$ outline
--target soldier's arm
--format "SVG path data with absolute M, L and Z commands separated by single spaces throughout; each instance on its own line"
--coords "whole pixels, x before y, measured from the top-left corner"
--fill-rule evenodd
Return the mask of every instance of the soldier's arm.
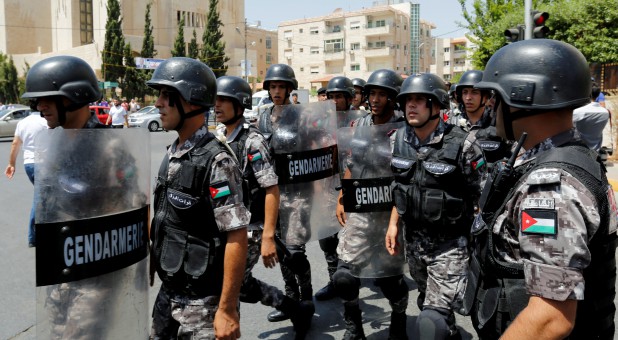
M 385 244 L 386 248 L 390 255 L 396 255 L 399 251 L 399 246 L 401 246 L 397 244 L 397 238 L 399 231 L 399 215 L 395 207 L 393 207 L 391 215 L 387 232 L 385 238 Z
M 280 194 L 278 186 L 276 185 L 266 188 L 265 207 L 264 225 L 262 237 L 262 242 L 261 253 L 265 267 L 270 268 L 274 267 L 279 261 L 277 255 L 274 237 L 275 237 L 275 231 L 280 199 Z
M 245 228 L 232 230 L 227 233 L 227 242 L 225 250 L 224 265 L 223 286 L 218 308 L 215 315 L 214 326 L 217 339 L 235 339 L 241 336 L 240 331 L 238 305 L 240 289 L 243 279 L 247 254 L 247 233 Z
M 577 300 L 573 300 L 557 301 L 535 296 L 531 296 L 529 300 L 528 306 L 521 311 L 500 339 L 506 340 L 535 339 L 545 340 L 554 339 L 562 339 L 569 335 L 574 326 L 577 306 Z
M 336 212 L 336 216 L 339 222 L 342 227 L 346 227 L 345 226 L 347 219 L 343 204 L 343 190 L 339 190 L 339 195 L 337 201 Z M 351 174 L 350 170 L 346 167 L 343 178 L 347 179 L 351 178 Z

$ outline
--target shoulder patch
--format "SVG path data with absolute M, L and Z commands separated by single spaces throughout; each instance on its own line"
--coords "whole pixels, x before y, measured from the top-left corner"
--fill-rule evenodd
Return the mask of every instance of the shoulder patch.
M 195 205 L 198 201 L 197 199 L 189 195 L 176 190 L 171 189 L 167 189 L 167 198 L 169 203 L 173 206 L 179 209 L 187 209 Z
M 443 175 L 451 172 L 457 168 L 453 165 L 444 163 L 432 162 L 423 162 L 422 164 L 425 169 L 429 172 L 435 175 Z
M 475 160 L 471 161 L 471 163 L 470 164 L 473 170 L 477 170 L 483 167 L 486 163 L 485 159 L 482 155 L 478 155 Z
M 399 157 L 392 157 L 391 164 L 394 168 L 401 169 L 407 169 L 411 168 L 414 163 L 414 161 L 410 159 L 401 158 Z
M 486 140 L 477 140 L 477 141 L 481 148 L 485 151 L 493 151 L 498 150 L 500 146 L 500 142 L 496 141 Z
M 555 209 L 555 200 L 552 198 L 525 198 L 522 204 L 522 208 L 527 209 L 551 209 L 551 210 Z
M 553 235 L 557 235 L 557 212 L 554 210 L 528 209 L 526 210 L 522 210 L 521 215 L 521 232 L 528 234 Z
M 560 183 L 561 175 L 560 170 L 556 169 L 537 169 L 528 175 L 526 182 L 529 185 L 552 184 Z
M 212 198 L 215 199 L 219 199 L 230 195 L 231 194 L 228 181 L 222 181 L 217 183 L 213 183 L 210 187 L 210 193 Z
M 248 153 L 248 159 L 250 162 L 254 162 L 262 159 L 262 156 L 259 150 L 260 149 L 256 149 L 251 151 Z

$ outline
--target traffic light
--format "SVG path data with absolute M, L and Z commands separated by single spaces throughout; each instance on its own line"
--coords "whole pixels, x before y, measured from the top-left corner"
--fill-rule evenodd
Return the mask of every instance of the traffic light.
M 546 12 L 541 12 L 535 10 L 531 12 L 532 16 L 532 28 L 533 26 L 532 37 L 535 38 L 545 38 L 549 30 L 545 25 L 545 24 L 549 17 L 549 14 Z
M 515 28 L 510 28 L 504 31 L 504 34 L 509 44 L 510 43 L 523 40 L 524 40 L 524 26 L 520 25 L 519 25 Z

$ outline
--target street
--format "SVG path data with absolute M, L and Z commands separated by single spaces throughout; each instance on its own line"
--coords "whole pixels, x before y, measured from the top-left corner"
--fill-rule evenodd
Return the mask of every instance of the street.
M 0 302 L 0 339 L 35 339 L 35 294 L 34 261 L 35 249 L 27 246 L 27 222 L 32 200 L 33 189 L 24 172 L 21 154 L 17 161 L 17 170 L 14 178 L 10 181 L 3 175 L 2 184 L 0 229 L 4 232 L 0 242 L 0 271 L 2 275 Z M 363 286 L 361 290 L 361 307 L 363 311 L 363 327 L 368 339 L 385 339 L 388 335 L 388 326 L 390 322 L 390 308 L 387 301 L 372 280 L 363 280 Z M 243 339 L 293 339 L 293 331 L 291 322 L 269 323 L 265 317 L 272 309 L 259 304 L 241 304 L 241 330 Z M 339 298 L 324 302 L 316 301 L 316 312 L 308 339 L 341 339 L 344 333 L 343 306 Z M 314 293 L 325 285 L 327 281 L 326 262 L 317 242 L 313 242 L 307 245 L 307 254 L 312 267 L 312 280 Z M 166 147 L 177 135 L 173 132 L 156 132 L 149 134 L 151 138 L 151 182 L 153 182 Z M 266 269 L 260 261 L 254 269 L 254 277 L 283 289 L 283 284 L 279 268 Z M 410 288 L 407 325 L 409 335 L 411 334 L 415 318 L 419 311 L 416 305 L 417 291 L 416 286 L 406 273 L 407 282 Z M 457 316 L 463 339 L 473 339 L 475 333 L 468 318 Z M 0 164 L 4 164 L 8 161 L 11 144 L 8 138 L 0 142 Z M 158 283 L 151 289 L 148 309 L 142 312 L 150 314 L 153 302 L 158 288 Z M 618 180 L 618 168 L 610 164 L 608 168 L 608 177 Z

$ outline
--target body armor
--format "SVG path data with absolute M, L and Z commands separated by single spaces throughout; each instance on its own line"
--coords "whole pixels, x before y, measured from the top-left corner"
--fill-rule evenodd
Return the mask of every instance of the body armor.
M 225 149 L 210 133 L 183 157 L 181 169 L 173 178 L 168 179 L 168 157 L 165 158 L 160 167 L 155 190 L 155 215 L 153 219 L 151 236 L 157 271 L 162 281 L 171 288 L 188 295 L 199 296 L 219 296 L 222 288 L 224 251 L 226 242 L 225 234 L 220 233 L 215 220 L 210 197 L 209 179 L 214 157 Z

